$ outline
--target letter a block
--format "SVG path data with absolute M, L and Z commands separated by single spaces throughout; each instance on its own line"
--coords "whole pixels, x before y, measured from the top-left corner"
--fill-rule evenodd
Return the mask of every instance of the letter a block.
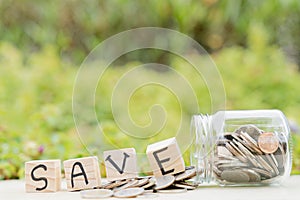
M 169 174 L 174 174 L 185 171 L 185 168 L 184 161 L 180 152 L 177 142 L 175 138 L 171 138 L 166 140 L 165 140 L 149 145 L 148 145 L 146 153 L 152 169 L 154 176 L 158 177 L 163 176 Z
M 104 158 L 106 171 L 107 179 L 110 181 L 133 178 L 137 177 L 137 160 L 136 153 L 134 148 L 127 148 L 125 149 L 113 150 L 105 151 L 104 154 Z
M 55 192 L 61 189 L 61 161 L 59 160 L 36 160 L 34 161 L 30 161 L 25 163 L 25 186 L 26 192 Z
M 97 187 L 101 187 L 101 181 L 100 170 L 98 160 L 98 158 L 94 156 L 90 157 L 88 157 L 73 159 L 67 160 L 63 162 L 64 166 L 66 182 L 67 182 L 67 187 L 68 191 L 74 191 L 86 189 L 92 189 Z

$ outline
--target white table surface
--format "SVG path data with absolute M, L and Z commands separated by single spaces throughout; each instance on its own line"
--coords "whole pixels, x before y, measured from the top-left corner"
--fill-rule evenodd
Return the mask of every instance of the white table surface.
M 195 199 L 200 200 L 214 200 L 212 199 L 221 200 L 268 200 L 266 199 L 275 200 L 281 200 L 285 199 L 292 200 L 300 200 L 300 176 L 290 176 L 282 185 L 276 186 L 252 187 L 234 187 L 206 186 L 200 186 L 196 190 L 190 191 L 183 193 L 179 193 L 165 194 L 157 193 L 150 197 L 149 196 L 139 197 L 134 199 L 146 199 L 144 198 L 159 200 L 191 200 Z M 0 200 L 28 199 L 33 200 L 49 199 L 60 200 L 72 200 L 81 199 L 80 192 L 67 192 L 65 182 L 62 182 L 62 191 L 54 193 L 26 193 L 24 180 L 10 180 L 8 181 L 0 181 Z M 116 198 L 107 198 L 110 199 L 118 199 Z

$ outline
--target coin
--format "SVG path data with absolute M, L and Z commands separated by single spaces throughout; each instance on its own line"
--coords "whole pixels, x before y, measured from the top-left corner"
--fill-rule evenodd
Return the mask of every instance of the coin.
M 261 177 L 258 173 L 253 170 L 244 168 L 244 169 L 241 170 L 248 174 L 249 178 L 249 182 L 257 182 L 261 181 Z
M 193 177 L 196 175 L 196 171 L 195 168 L 191 168 L 191 169 L 186 170 L 182 173 L 175 176 L 175 181 L 179 181 L 192 178 Z
M 92 199 L 107 198 L 112 196 L 113 194 L 113 192 L 111 190 L 107 189 L 95 189 L 91 190 L 85 190 L 80 192 L 82 198 L 87 199 Z
M 264 132 L 266 133 L 262 133 L 258 138 L 258 145 L 261 150 L 262 151 L 267 154 L 269 154 L 273 153 L 278 149 L 279 145 L 279 141 L 277 137 L 274 133 L 270 132 Z
M 247 159 L 245 158 L 246 157 L 240 154 L 240 150 L 237 150 L 237 147 L 231 142 L 227 143 L 226 144 L 226 148 L 235 156 L 240 160 L 243 162 L 247 162 Z
M 272 176 L 272 174 L 270 172 L 263 169 L 257 168 L 252 168 L 252 170 L 256 171 L 258 173 L 267 178 L 271 178 Z
M 114 192 L 114 194 L 112 194 L 116 197 L 121 198 L 128 198 L 135 197 L 139 195 L 143 194 L 144 190 L 143 188 L 127 188 L 125 189 L 124 189 Z
M 267 159 L 269 163 L 273 169 L 275 173 L 275 175 L 279 175 L 279 171 L 271 156 L 268 154 L 265 155 L 265 156 Z
M 257 153 L 261 155 L 262 153 L 258 146 L 257 142 L 246 133 L 242 132 L 241 133 L 240 137 L 243 139 L 247 146 L 253 153 Z
M 127 180 L 119 180 L 117 181 L 111 182 L 103 186 L 104 189 L 110 189 L 121 186 L 127 183 L 129 181 Z
M 149 182 L 145 185 L 141 186 L 145 189 L 149 189 L 153 187 L 155 185 L 156 181 L 154 177 L 150 177 L 152 178 L 149 178 Z
M 172 189 L 167 189 L 161 190 L 157 190 L 158 193 L 182 193 L 187 192 L 187 189 L 179 188 L 174 189 L 176 188 Z
M 156 177 L 156 185 L 154 189 L 156 190 L 160 190 L 169 186 L 173 184 L 175 180 L 175 177 L 171 175 L 166 175 L 168 176 Z
M 174 186 L 180 188 L 187 189 L 188 190 L 192 190 L 196 189 L 196 187 L 192 185 L 188 184 L 186 184 L 179 182 L 181 183 L 175 183 Z
M 234 156 L 232 154 L 226 147 L 222 146 L 218 146 L 217 148 L 217 152 L 218 156 Z
M 138 183 L 138 180 L 133 179 L 131 180 L 125 184 L 119 187 L 114 188 L 114 191 L 117 191 L 125 189 L 132 187 L 134 187 L 134 185 Z
M 250 136 L 255 140 L 257 141 L 258 137 L 260 136 L 261 132 L 256 126 L 252 125 L 244 125 L 240 127 L 234 132 L 240 134 L 243 132 L 249 134 L 249 136 Z
M 221 177 L 224 181 L 225 180 L 229 182 L 236 183 L 242 183 L 249 182 L 250 178 L 247 173 L 246 173 L 241 170 L 238 169 L 234 170 L 225 170 L 221 173 Z
M 149 178 L 139 178 L 137 183 L 134 185 L 130 187 L 140 187 L 147 184 L 149 182 Z

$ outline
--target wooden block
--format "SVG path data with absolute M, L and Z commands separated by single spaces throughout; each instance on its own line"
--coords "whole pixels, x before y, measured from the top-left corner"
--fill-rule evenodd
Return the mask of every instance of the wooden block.
M 61 161 L 59 160 L 36 160 L 32 161 L 29 161 L 25 163 L 25 188 L 26 192 L 55 192 L 60 190 L 61 186 Z
M 66 183 L 67 181 L 67 187 L 68 191 L 74 191 L 86 189 L 92 189 L 97 187 L 101 187 L 101 178 L 99 165 L 98 160 L 98 158 L 94 156 L 90 157 L 87 157 L 74 159 L 70 159 L 63 162 L 65 173 Z
M 183 172 L 185 169 L 184 161 L 177 143 L 176 138 L 172 138 L 165 140 L 149 145 L 148 146 L 146 151 L 149 162 L 153 172 L 154 176 L 158 177 L 163 176 L 169 174 L 175 174 L 181 172 Z
M 124 149 L 113 150 L 105 151 L 104 154 L 104 158 L 106 171 L 107 179 L 110 181 L 133 178 L 137 177 L 138 172 L 137 171 L 137 161 L 136 152 L 134 148 L 126 148 Z

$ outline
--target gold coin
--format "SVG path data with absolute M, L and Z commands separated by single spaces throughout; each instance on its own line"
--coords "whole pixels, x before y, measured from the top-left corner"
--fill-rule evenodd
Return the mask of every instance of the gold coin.
M 279 141 L 277 137 L 274 133 L 270 132 L 265 132 L 260 135 L 258 139 L 258 145 L 261 150 L 262 151 L 267 154 L 269 154 L 273 153 L 278 149 L 279 145 Z

